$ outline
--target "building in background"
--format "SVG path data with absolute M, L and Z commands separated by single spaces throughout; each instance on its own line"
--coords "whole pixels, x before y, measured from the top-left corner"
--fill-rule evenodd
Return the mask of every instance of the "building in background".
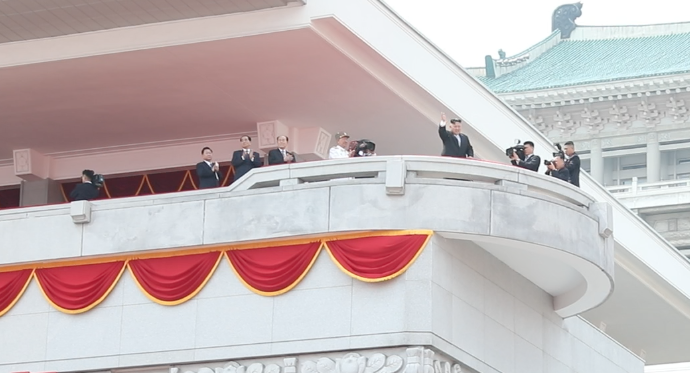
M 467 69 L 554 142 L 574 141 L 581 158 L 583 169 L 637 213 L 681 251 L 690 254 L 690 95 L 690 23 L 631 26 L 581 26 L 574 22 L 582 14 L 582 3 L 560 6 L 553 14 L 553 33 L 522 53 L 507 57 L 501 50 L 497 60 L 487 55 L 485 67 Z
M 509 164 L 504 152 L 514 138 L 531 139 L 543 160 L 554 150 L 553 143 L 380 0 L 51 1 L 5 0 L 0 8 L 0 186 L 18 188 L 21 206 L 0 211 L 0 372 L 225 373 L 475 373 L 570 372 L 642 373 L 644 365 L 690 361 L 690 265 L 687 259 L 587 174 L 580 177 L 581 188 Z M 244 134 L 252 137 L 251 150 L 275 149 L 277 135 L 288 136 L 299 163 L 253 169 L 239 180 L 216 189 L 196 190 L 189 168 L 200 161 L 201 148 L 210 146 L 228 178 L 227 162 Z M 479 160 L 440 157 L 439 112 L 462 118 Z M 61 203 L 63 190 L 86 167 L 106 176 L 104 200 Z M 354 138 L 375 140 L 379 156 L 325 161 L 335 133 L 344 131 Z

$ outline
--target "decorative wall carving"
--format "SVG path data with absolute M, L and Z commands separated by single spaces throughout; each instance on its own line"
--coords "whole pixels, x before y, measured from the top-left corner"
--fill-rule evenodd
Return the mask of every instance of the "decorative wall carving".
M 282 365 L 271 363 L 265 365 L 259 362 L 244 365 L 233 361 L 212 368 L 204 367 L 193 370 L 184 370 L 184 373 L 297 373 L 298 369 L 300 373 L 462 373 L 463 369 L 459 364 L 435 359 L 435 351 L 421 347 L 412 347 L 405 350 L 405 357 L 396 354 L 392 354 L 387 356 L 382 353 L 374 353 L 367 357 L 355 352 L 346 353 L 342 358 L 332 359 L 328 357 L 323 357 L 316 359 L 306 359 L 300 362 L 298 357 L 283 358 Z M 180 367 L 170 367 L 170 373 L 181 373 Z
M 554 114 L 555 126 L 556 128 L 560 129 L 561 135 L 568 135 L 572 134 L 576 131 L 575 122 L 571 118 L 571 114 L 563 114 L 559 109 L 555 115 Z
M 656 110 L 656 106 L 654 103 L 650 103 L 644 100 L 638 105 L 638 116 L 640 120 L 644 121 L 645 125 L 649 128 L 653 128 L 660 123 L 660 113 Z
M 628 114 L 628 110 L 626 106 L 620 106 L 617 104 L 613 104 L 611 109 L 609 111 L 610 116 L 611 114 L 610 121 L 616 124 L 617 129 L 627 129 L 631 124 L 630 115 Z
M 14 150 L 14 158 L 15 174 L 22 174 L 31 172 L 30 154 L 30 149 L 23 149 L 19 150 Z
M 605 123 L 599 115 L 599 110 L 591 110 L 587 107 L 580 113 L 583 120 L 582 124 L 587 127 L 588 131 L 591 133 L 599 133 L 604 127 Z
M 668 109 L 667 114 L 668 117 L 672 118 L 675 123 L 683 123 L 688 119 L 687 112 L 687 108 L 685 107 L 685 103 L 683 99 L 678 100 L 674 97 L 670 97 L 668 103 L 665 104 Z

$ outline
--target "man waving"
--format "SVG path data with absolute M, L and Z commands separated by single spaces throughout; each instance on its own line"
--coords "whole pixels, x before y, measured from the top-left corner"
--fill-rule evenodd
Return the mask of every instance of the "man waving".
M 474 156 L 473 148 L 467 135 L 461 133 L 462 129 L 462 120 L 458 118 L 451 119 L 449 124 L 447 121 L 446 115 L 442 113 L 438 129 L 439 135 L 443 144 L 442 156 L 456 157 L 461 158 L 470 158 Z

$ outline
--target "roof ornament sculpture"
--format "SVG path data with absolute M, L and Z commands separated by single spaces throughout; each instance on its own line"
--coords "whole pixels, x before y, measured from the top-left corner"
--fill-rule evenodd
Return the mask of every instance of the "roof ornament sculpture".
M 560 30 L 562 39 L 568 39 L 577 26 L 574 21 L 583 14 L 581 11 L 583 4 L 579 1 L 578 3 L 561 5 L 554 12 L 552 18 L 552 31 Z

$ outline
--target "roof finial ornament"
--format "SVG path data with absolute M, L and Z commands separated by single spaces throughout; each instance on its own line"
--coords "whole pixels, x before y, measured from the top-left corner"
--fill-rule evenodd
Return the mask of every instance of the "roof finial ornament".
M 552 31 L 561 30 L 561 39 L 568 39 L 577 26 L 574 21 L 583 14 L 581 11 L 583 4 L 579 1 L 578 3 L 562 5 L 555 10 L 552 17 Z
M 506 58 L 506 53 L 501 49 L 500 48 L 498 52 L 499 58 L 500 59 L 502 60 Z

